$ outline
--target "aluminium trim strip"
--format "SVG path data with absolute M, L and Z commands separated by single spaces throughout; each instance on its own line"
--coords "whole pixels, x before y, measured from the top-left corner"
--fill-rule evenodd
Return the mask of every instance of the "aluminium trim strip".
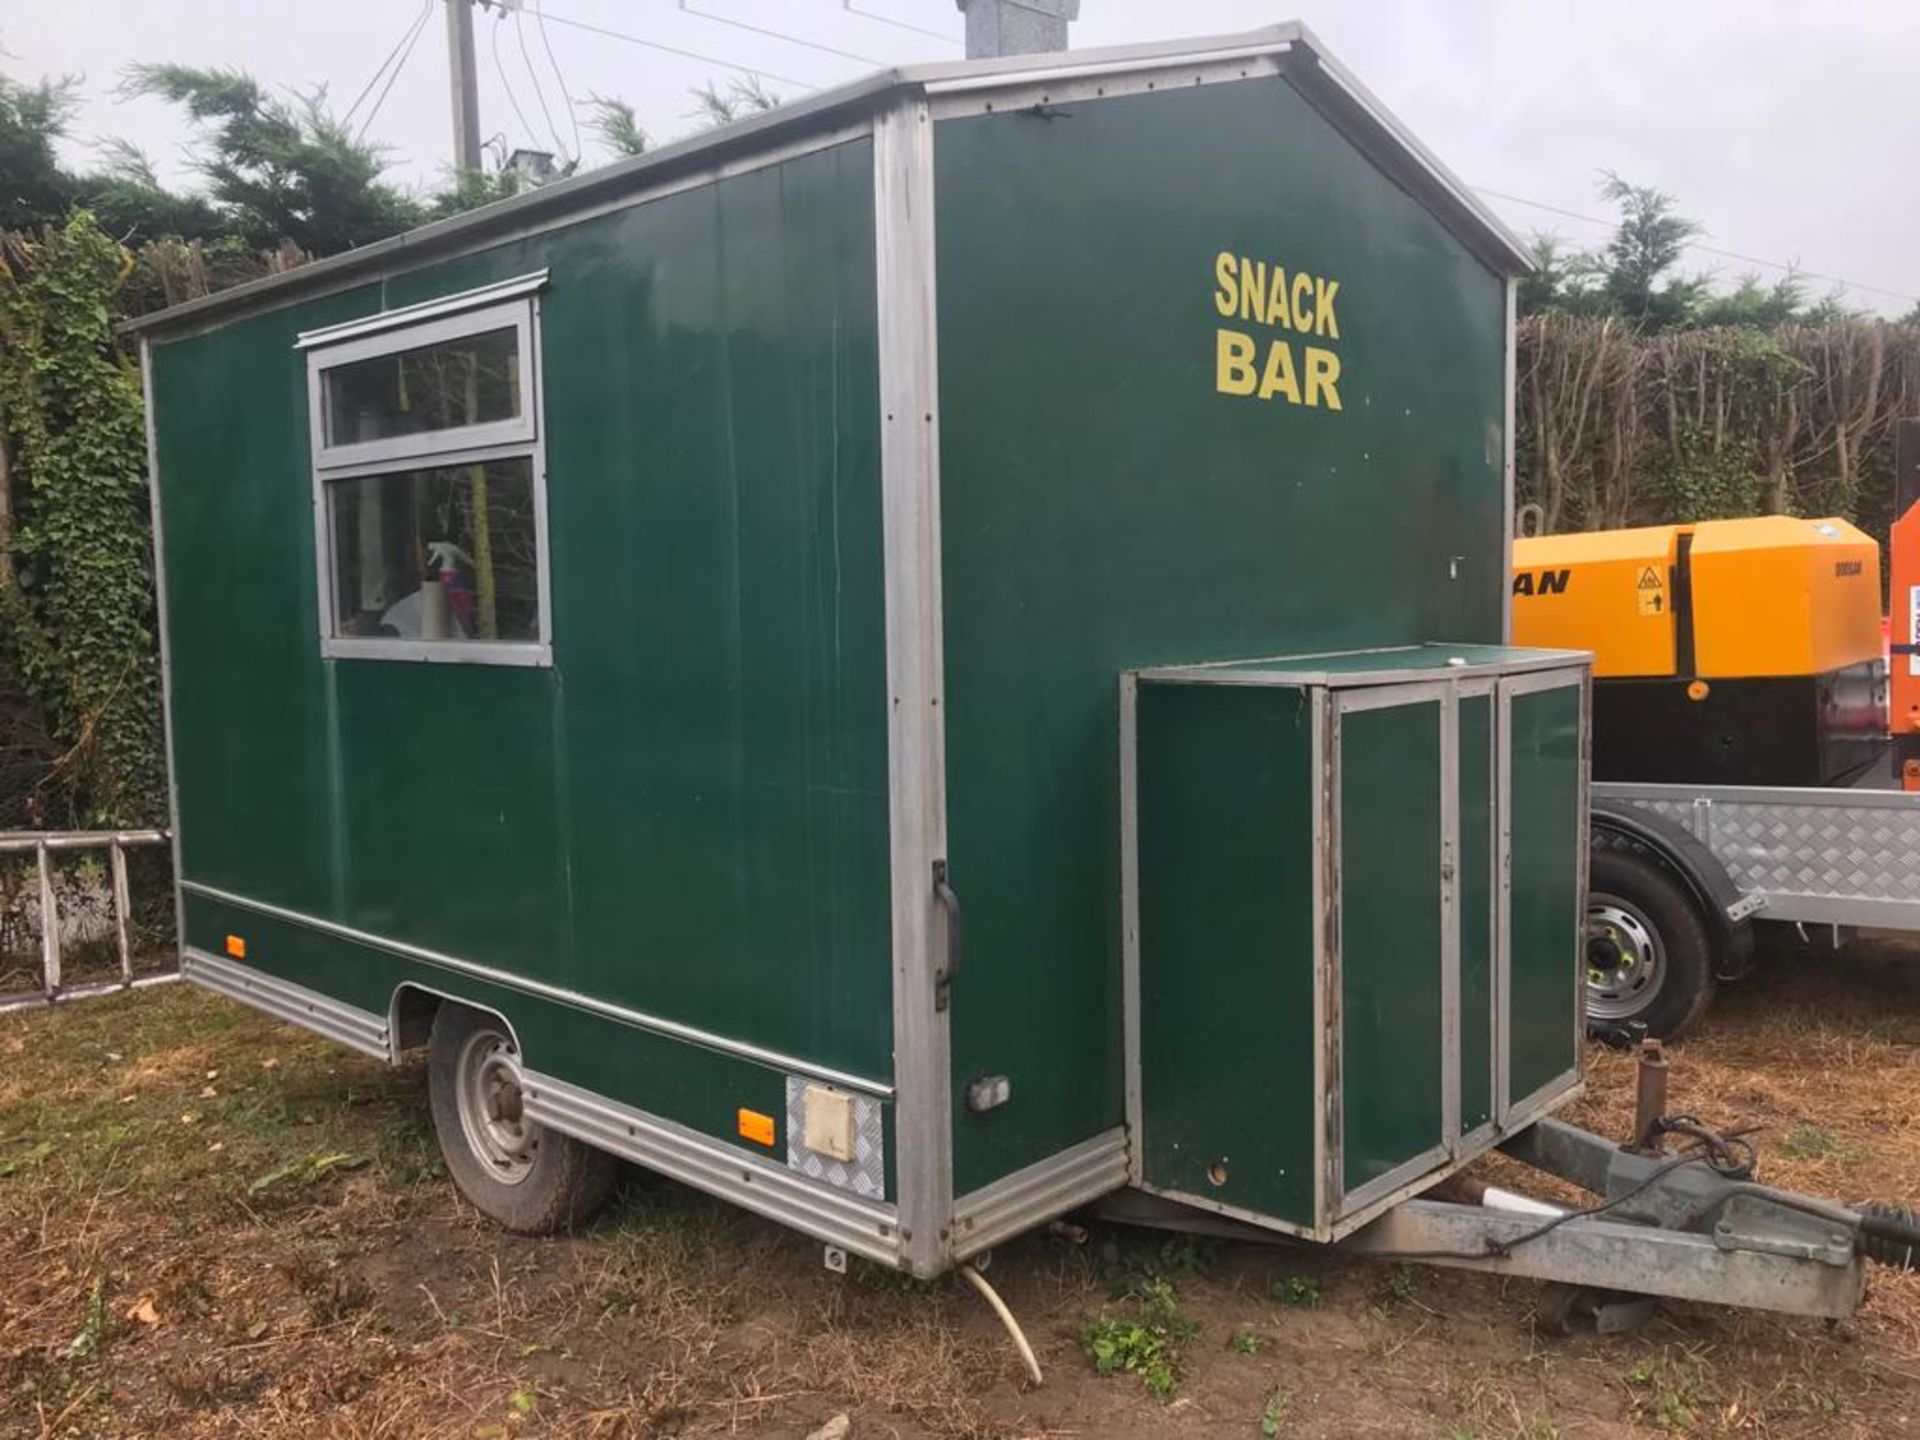
M 1502 548 L 1503 566 L 1498 582 L 1502 644 L 1512 644 L 1512 590 L 1514 535 L 1516 519 L 1517 444 L 1515 388 L 1517 381 L 1517 279 L 1509 276 L 1504 286 L 1502 514 Z
M 927 1278 L 945 1267 L 953 1195 L 950 1012 L 938 1004 L 934 976 L 948 964 L 933 886 L 933 863 L 947 858 L 943 632 L 941 580 L 939 410 L 933 156 L 933 125 L 924 97 L 907 95 L 875 117 L 873 144 L 886 667 L 888 698 L 888 821 L 892 1006 L 897 1103 L 895 1156 L 903 1253 L 914 1274 Z M 954 883 L 964 895 L 964 873 Z
M 386 311 L 370 316 L 298 333 L 293 347 L 298 350 L 339 344 L 529 295 L 544 287 L 549 281 L 549 269 L 544 269 L 463 292 Z
M 930 92 L 932 112 L 938 121 L 961 120 L 997 114 L 1030 113 L 1039 106 L 1050 110 L 1155 92 L 1281 77 L 1283 54 L 1274 50 L 1228 52 L 1246 58 L 1230 59 L 1211 57 L 1192 67 L 1174 60 L 1164 68 L 1094 67 L 1013 86 Z
M 1133 1187 L 1145 1193 L 1210 1213 L 1245 1222 L 1263 1229 L 1322 1243 L 1332 1237 L 1332 1228 L 1323 1224 L 1303 1224 L 1187 1190 L 1141 1183 Z
M 1581 1076 L 1580 1060 L 1577 1056 L 1574 1066 L 1514 1103 L 1501 1127 L 1503 1134 L 1509 1134 L 1526 1128 L 1545 1115 L 1565 1105 L 1584 1093 L 1585 1086 Z
M 894 1207 L 863 1200 L 805 1178 L 785 1166 L 721 1142 L 680 1125 L 546 1075 L 526 1069 L 521 1077 L 526 1116 L 534 1121 L 844 1249 L 888 1265 L 899 1264 L 901 1253 Z
M 1292 48 L 1293 41 L 1277 35 L 1255 43 L 1167 54 L 1156 57 L 1095 60 L 1078 63 L 1068 57 L 1051 66 L 1013 73 L 1003 71 L 927 80 L 924 87 L 928 96 L 940 98 L 986 91 L 1006 91 L 1010 108 L 1018 108 L 1026 92 L 1057 83 L 1070 83 L 1110 76 L 1142 75 L 1149 72 L 1182 71 L 1194 66 L 1208 68 L 1285 53 Z
M 172 662 L 169 634 L 169 605 L 157 439 L 152 342 L 143 336 L 140 343 L 140 361 L 154 573 L 155 619 L 158 633 L 168 813 L 167 833 L 169 838 L 174 909 L 174 942 L 176 957 L 183 955 L 185 944 L 182 849 L 173 703 Z
M 1419 1182 L 1419 1188 L 1425 1188 L 1426 1178 L 1454 1158 L 1452 1148 L 1444 1140 L 1400 1162 L 1390 1169 L 1347 1191 L 1342 1195 L 1336 1222 L 1346 1222 L 1370 1205 L 1412 1183 Z
M 608 1098 L 530 1070 L 521 1072 L 525 1111 L 532 1120 L 868 1258 L 892 1265 L 898 1257 L 893 1210 L 811 1182 L 778 1164 Z M 183 959 L 183 976 L 194 983 L 385 1061 L 392 1061 L 386 1019 L 278 977 L 190 948 Z
M 1449 1155 L 1459 1154 L 1462 1127 L 1462 1036 L 1461 949 L 1460 824 L 1459 685 L 1451 683 L 1441 704 L 1441 783 L 1440 806 L 1441 846 L 1440 882 L 1441 932 L 1442 1123 L 1443 1143 Z
M 387 1019 L 280 977 L 189 947 L 182 954 L 181 976 L 189 981 L 275 1017 L 313 1031 L 363 1053 L 388 1062 L 392 1059 Z
M 1494 793 L 1493 821 L 1495 858 L 1492 880 L 1495 899 L 1494 930 L 1494 1017 L 1493 1034 L 1494 1068 L 1493 1120 L 1498 1129 L 1508 1129 L 1513 1108 L 1510 1101 L 1512 1024 L 1512 921 L 1511 690 L 1504 684 L 1496 687 L 1492 719 L 1495 749 L 1493 777 Z
M 1595 798 L 1622 801 L 1689 803 L 1705 800 L 1711 805 L 1767 804 L 1841 811 L 1859 808 L 1920 809 L 1920 793 L 1897 790 L 1764 786 L 1710 786 L 1595 781 L 1591 787 Z M 1707 844 L 1712 837 L 1696 833 L 1696 838 Z
M 1124 1113 L 1128 1144 L 1128 1178 L 1136 1184 L 1144 1179 L 1144 1114 L 1140 1007 L 1141 983 L 1138 803 L 1138 678 L 1131 672 L 1124 672 L 1119 681 L 1119 731 L 1123 952 L 1123 1075 Z
M 1467 677 L 1505 676 L 1557 670 L 1591 662 L 1590 651 L 1531 650 L 1518 657 L 1453 666 L 1444 663 L 1412 669 L 1339 672 L 1284 668 L 1294 662 L 1348 655 L 1394 655 L 1425 649 L 1441 652 L 1449 647 L 1441 644 L 1421 644 L 1297 656 L 1260 657 L 1148 668 L 1137 672 L 1139 680 L 1151 683 L 1166 683 L 1279 686 L 1315 686 L 1335 690 L 1402 684 L 1444 682 Z
M 828 1067 L 772 1049 L 738 1040 L 527 977 L 209 886 L 198 882 L 181 881 L 181 889 L 187 893 L 246 910 L 498 986 L 542 998 L 660 1035 L 787 1073 L 807 1076 L 883 1099 L 893 1099 L 894 1087 L 883 1082 Z
M 956 1199 L 950 1256 L 957 1261 L 988 1249 L 1072 1209 L 1123 1187 L 1128 1181 L 1129 1147 L 1125 1127 L 1116 1127 Z
M 1332 1147 L 1328 1136 L 1335 1108 L 1329 1093 L 1338 1076 L 1338 999 L 1333 991 L 1335 970 L 1333 951 L 1338 942 L 1331 902 L 1335 858 L 1332 829 L 1332 704 L 1330 691 L 1310 689 L 1303 692 L 1310 711 L 1309 754 L 1310 821 L 1311 997 L 1313 1106 L 1311 1112 L 1312 1232 L 1329 1213 L 1332 1193 L 1330 1175 Z
M 1311 98 L 1315 79 L 1323 79 L 1331 92 L 1384 136 L 1413 175 L 1462 211 L 1461 218 L 1478 227 L 1480 235 L 1460 237 L 1472 249 L 1496 252 L 1479 256 L 1485 263 L 1499 261 L 1506 274 L 1531 274 L 1538 268 L 1530 250 L 1486 202 L 1416 137 L 1377 97 L 1334 57 L 1313 31 L 1296 23 L 1297 43 L 1290 51 L 1311 56 L 1312 74 L 1289 74 Z
M 1326 1069 L 1321 1099 L 1321 1181 L 1317 1188 L 1322 1202 L 1314 1217 L 1316 1231 L 1324 1231 L 1338 1211 L 1345 1188 L 1345 1077 L 1346 1067 L 1344 994 L 1345 965 L 1344 778 L 1343 710 L 1331 690 L 1317 689 L 1325 716 L 1325 788 L 1322 807 L 1326 820 L 1326 851 L 1324 908 L 1326 941 L 1323 945 Z
M 1267 1230 L 1324 1243 L 1339 1241 L 1408 1199 L 1424 1193 L 1474 1164 L 1488 1152 L 1485 1148 L 1448 1159 L 1442 1146 L 1431 1153 L 1439 1157 L 1439 1163 L 1393 1188 L 1369 1197 L 1363 1204 L 1319 1225 L 1303 1225 L 1187 1191 L 1142 1184 L 1134 1188 L 1199 1209 L 1244 1221 Z M 1475 1135 L 1492 1139 L 1493 1131 L 1483 1126 Z M 1368 1190 L 1378 1182 L 1369 1182 Z

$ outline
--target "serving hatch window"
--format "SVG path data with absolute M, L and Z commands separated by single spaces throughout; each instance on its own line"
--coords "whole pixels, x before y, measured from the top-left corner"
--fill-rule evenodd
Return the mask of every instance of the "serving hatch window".
M 543 454 L 538 424 L 536 289 L 544 275 L 516 283 L 525 293 L 499 304 L 503 286 L 380 316 L 300 337 L 308 352 L 323 654 L 346 657 L 542 664 L 549 660 Z

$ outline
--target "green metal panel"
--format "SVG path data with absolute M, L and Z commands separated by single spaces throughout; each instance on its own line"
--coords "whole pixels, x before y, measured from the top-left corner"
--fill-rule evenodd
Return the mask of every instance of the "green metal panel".
M 1460 695 L 1457 708 L 1458 764 L 1458 842 L 1457 857 L 1460 975 L 1460 1090 L 1462 1130 L 1469 1133 L 1494 1115 L 1492 1010 L 1494 993 L 1493 852 L 1494 836 L 1493 697 L 1485 693 Z
M 878 440 L 872 149 L 864 139 L 172 342 L 153 354 L 185 878 L 875 1079 L 892 1076 L 885 659 Z M 555 664 L 549 669 L 319 659 L 303 356 L 291 348 L 297 332 L 545 268 L 552 278 L 540 297 Z M 533 1066 L 730 1138 L 740 1067 L 561 1009 L 526 1036 Z M 385 953 L 319 939 L 303 953 L 303 983 L 376 992 L 415 972 Z
M 1575 1015 L 1582 975 L 1577 947 L 1583 909 L 1578 861 L 1586 840 L 1579 816 L 1581 769 L 1580 727 L 1582 686 L 1577 683 L 1510 696 L 1509 795 L 1511 833 L 1510 1006 L 1509 1100 L 1518 1102 L 1576 1068 Z
M 183 924 L 188 945 L 219 954 L 225 935 L 238 934 L 248 939 L 248 964 L 377 1015 L 386 1015 L 395 987 L 411 983 L 497 1009 L 509 1019 L 524 1050 L 542 1072 L 602 1094 L 633 1099 L 696 1130 L 737 1141 L 736 1110 L 744 1105 L 785 1124 L 785 1083 L 782 1074 L 741 1059 L 692 1046 L 569 1006 L 349 941 L 236 906 L 188 894 Z M 742 1145 L 749 1153 L 778 1157 L 785 1153 L 786 1135 L 778 1129 L 774 1146 Z M 886 1167 L 890 1193 L 894 1164 L 890 1107 Z M 645 1085 L 636 1092 L 634 1076 L 645 1076 Z
M 1443 639 L 1497 641 L 1502 607 L 1503 283 L 1279 79 L 1259 79 L 940 122 L 935 135 L 949 859 L 968 919 L 966 970 L 954 988 L 955 1187 L 965 1192 L 1122 1121 L 1115 675 L 1131 667 Z M 1218 392 L 1215 264 L 1223 251 L 1338 280 L 1337 321 L 1342 410 Z M 964 1110 L 965 1082 L 987 1072 L 1012 1076 L 1012 1101 L 982 1116 Z
M 1441 1018 L 1443 1001 L 1441 867 L 1443 773 L 1440 700 L 1430 699 L 1341 714 L 1338 723 L 1338 796 L 1340 1023 L 1340 1082 L 1344 1189 L 1350 1193 L 1443 1141 L 1443 1080 L 1447 1057 Z
M 1305 1225 L 1314 1223 L 1315 1094 L 1313 824 L 1319 797 L 1313 765 L 1309 695 L 1298 688 L 1146 684 L 1138 692 L 1138 802 L 1140 901 L 1140 996 L 1144 1164 L 1146 1181 Z

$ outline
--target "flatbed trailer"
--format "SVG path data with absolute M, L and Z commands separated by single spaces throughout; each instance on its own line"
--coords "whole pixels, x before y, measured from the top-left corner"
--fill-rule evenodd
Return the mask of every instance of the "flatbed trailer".
M 1590 894 L 1588 1012 L 1590 1027 L 1616 1029 L 1653 1010 L 1666 986 L 1688 986 L 1694 997 L 1684 1022 L 1664 1027 L 1668 1039 L 1686 1031 L 1703 1013 L 1717 981 L 1738 980 L 1750 969 L 1754 924 L 1920 933 L 1920 793 L 1896 789 L 1763 786 L 1699 786 L 1596 781 L 1593 785 L 1592 839 L 1599 875 Z M 1682 893 L 1692 917 L 1675 915 L 1671 889 Z M 1593 947 L 1621 947 L 1617 955 Z

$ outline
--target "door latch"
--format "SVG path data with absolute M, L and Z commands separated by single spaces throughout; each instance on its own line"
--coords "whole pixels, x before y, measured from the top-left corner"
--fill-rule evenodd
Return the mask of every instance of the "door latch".
M 942 858 L 932 861 L 933 892 L 945 915 L 945 940 L 943 962 L 934 972 L 935 1011 L 944 1011 L 949 1008 L 951 984 L 960 966 L 962 951 L 962 915 L 960 902 L 949 881 L 948 861 Z

